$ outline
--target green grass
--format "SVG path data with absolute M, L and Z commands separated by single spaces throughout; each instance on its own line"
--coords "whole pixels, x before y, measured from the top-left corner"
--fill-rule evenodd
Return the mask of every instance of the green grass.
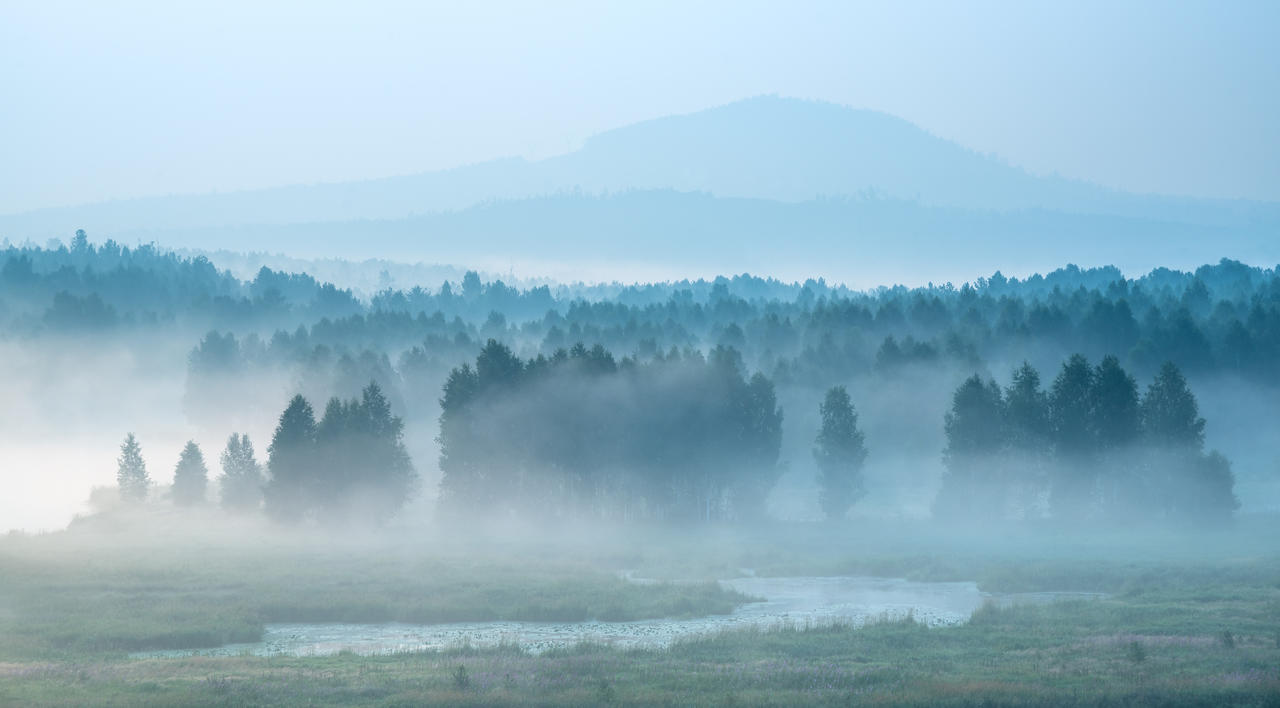
M 306 543 L 178 545 L 166 542 L 91 545 L 39 538 L 0 541 L 0 661 L 27 658 L 64 659 L 152 649 L 196 648 L 259 640 L 265 623 L 295 622 L 420 623 L 501 620 L 556 621 L 596 620 L 613 621 L 728 613 L 748 598 L 711 582 L 640 585 L 625 581 L 614 572 L 582 563 L 525 553 L 476 558 L 469 553 L 439 554 L 391 543 L 375 546 Z
M 595 705 L 600 703 L 733 705 L 861 702 L 882 705 L 1275 705 L 1280 693 L 1280 650 L 1275 643 L 1276 616 L 1265 608 L 1268 598 L 1250 597 L 1217 603 L 1207 610 L 1198 598 L 1169 596 L 1156 603 L 1108 600 L 982 610 L 970 625 L 929 629 L 909 621 L 884 622 L 856 628 L 841 625 L 732 632 L 681 642 L 666 651 L 619 651 L 590 644 L 531 657 L 509 649 L 364 657 L 349 655 L 314 658 L 208 658 L 44 664 L 37 662 L 0 665 L 0 703 L 20 705 L 337 705 L 494 704 Z M 1222 627 L 1234 627 L 1235 646 L 1221 642 Z M 1144 646 L 1144 659 L 1135 662 L 1130 648 L 1135 641 Z M 458 681 L 459 667 L 464 667 L 465 685 Z
M 578 532 L 544 541 L 425 540 L 258 543 L 87 539 L 68 535 L 0 540 L 0 705 L 182 706 L 187 705 L 766 705 L 833 704 L 976 706 L 1025 705 L 1280 706 L 1280 555 L 1271 539 L 1247 525 L 1228 535 L 1064 537 L 1056 534 L 987 538 L 917 529 L 781 525 L 741 530 L 600 532 L 588 541 Z M 931 580 L 975 580 L 991 591 L 1084 590 L 1110 593 L 1102 599 L 982 608 L 964 625 L 928 629 L 909 620 L 736 631 L 684 639 L 667 650 L 626 650 L 586 644 L 532 656 L 512 646 L 366 657 L 347 653 L 325 657 L 200 657 L 130 660 L 124 651 L 253 639 L 264 621 L 414 621 L 662 616 L 723 611 L 741 599 L 706 584 L 627 585 L 614 572 L 625 566 L 645 575 L 712 577 L 745 567 L 772 574 L 868 573 Z

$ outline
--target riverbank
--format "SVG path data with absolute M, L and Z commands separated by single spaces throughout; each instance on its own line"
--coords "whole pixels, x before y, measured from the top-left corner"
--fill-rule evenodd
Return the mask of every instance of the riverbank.
M 0 705 L 222 705 L 601 704 L 772 704 L 869 702 L 884 705 L 1275 705 L 1280 692 L 1280 557 L 1273 538 L 1248 524 L 1221 534 L 1075 536 L 1040 533 L 986 536 L 933 530 L 928 527 L 850 524 L 639 532 L 516 539 L 262 537 L 260 528 L 210 536 L 56 534 L 0 540 Z M 860 626 L 840 621 L 730 629 L 674 639 L 665 649 L 575 644 L 533 653 L 511 643 L 367 656 L 345 651 L 329 656 L 247 656 L 129 659 L 128 651 L 259 641 L 272 613 L 289 609 L 322 623 L 393 622 L 398 612 L 481 621 L 563 612 L 577 620 L 608 611 L 623 617 L 705 617 L 743 607 L 748 594 L 710 582 L 634 584 L 618 576 L 627 567 L 644 577 L 742 578 L 747 567 L 766 580 L 796 567 L 821 578 L 890 569 L 919 582 L 964 583 L 982 593 L 1059 591 L 1106 592 L 1106 597 L 1041 603 L 982 603 L 964 622 L 929 628 L 913 619 L 889 618 Z

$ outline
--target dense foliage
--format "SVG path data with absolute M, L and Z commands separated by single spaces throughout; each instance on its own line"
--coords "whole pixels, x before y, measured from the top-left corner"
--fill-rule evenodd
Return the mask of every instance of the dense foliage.
M 862 477 L 862 469 L 868 454 L 865 444 L 865 436 L 858 428 L 858 417 L 847 390 L 842 385 L 829 389 L 820 407 L 822 424 L 815 442 L 814 455 L 818 467 L 819 503 L 827 518 L 841 519 L 865 492 L 865 483 Z
M 322 448 L 321 437 L 351 440 L 368 416 L 359 406 L 372 380 L 401 441 L 419 456 L 436 454 L 429 440 L 440 426 L 444 498 L 512 513 L 531 505 L 541 513 L 636 517 L 736 518 L 758 516 L 781 459 L 818 481 L 822 512 L 838 517 L 865 489 L 855 471 L 856 444 L 841 467 L 820 443 L 812 464 L 799 444 L 773 443 L 774 437 L 808 442 L 829 424 L 807 413 L 833 385 L 854 392 L 879 460 L 902 459 L 905 448 L 936 450 L 938 402 L 886 422 L 885 391 L 945 391 L 976 370 L 981 377 L 962 386 L 963 404 L 945 419 L 947 485 L 981 492 L 938 496 L 938 514 L 980 513 L 984 504 L 1012 516 L 1120 516 L 1140 498 L 1143 515 L 1185 518 L 1215 493 L 1212 517 L 1234 506 L 1226 459 L 1193 444 L 1174 456 L 1199 471 L 1170 473 L 1172 480 L 1204 479 L 1194 494 L 1151 471 L 1178 467 L 1133 451 L 1165 445 L 1177 424 L 1174 402 L 1156 407 L 1152 390 L 1139 397 L 1136 380 L 1155 380 L 1167 361 L 1196 382 L 1238 380 L 1265 391 L 1280 384 L 1280 273 L 1227 260 L 1186 273 L 1162 269 L 1127 279 L 1115 267 L 1065 269 L 1021 279 L 995 275 L 965 284 L 855 291 L 818 280 L 792 284 L 750 276 L 636 285 L 510 285 L 469 272 L 459 283 L 357 294 L 302 274 L 260 269 L 252 280 L 241 280 L 202 257 L 182 257 L 150 245 L 92 244 L 82 232 L 68 244 L 0 248 L 0 338 L 16 339 L 83 337 L 141 347 L 148 331 L 190 341 L 184 408 L 189 421 L 207 431 L 251 428 L 241 415 L 278 406 L 282 386 L 308 400 L 347 400 L 316 415 L 295 404 L 297 445 L 274 445 L 263 475 L 246 461 L 220 479 L 224 506 L 250 509 L 262 504 L 279 518 L 326 515 L 337 502 L 307 488 L 314 454 L 335 466 L 343 456 Z M 804 411 L 783 426 L 758 419 L 760 471 L 691 483 L 705 462 L 686 460 L 666 478 L 638 470 L 637 452 L 662 429 L 641 416 L 671 418 L 618 404 L 630 385 L 681 411 L 677 394 L 718 380 L 689 371 L 740 371 L 707 391 L 711 406 L 749 398 L 764 389 Z M 508 352 L 516 373 L 489 386 L 477 369 L 460 368 L 491 340 Z M 483 407 L 486 421 L 506 421 L 505 433 L 449 427 Z M 666 447 L 647 450 L 657 461 L 705 454 L 677 437 Z M 724 444 L 731 434 L 707 430 L 706 449 L 733 449 L 724 466 L 738 468 L 745 449 Z M 467 472 L 485 455 L 509 462 L 512 472 Z M 1046 391 L 1036 371 L 1067 359 L 1067 365 Z M 145 486 L 130 485 L 141 455 L 122 479 L 125 497 L 145 496 Z M 993 385 L 990 376 L 1024 360 L 1007 388 Z M 659 383 L 679 375 L 692 377 L 688 385 Z M 707 421 L 734 418 L 713 411 L 700 413 Z M 881 399 L 862 400 L 868 390 L 881 390 Z
M 1197 401 L 1177 367 L 1166 362 L 1140 399 L 1136 381 L 1110 356 L 1094 367 L 1079 353 L 1067 359 L 1047 393 L 1040 389 L 1040 375 L 1028 363 L 1016 371 L 1007 389 L 976 374 L 960 384 L 945 415 L 947 471 L 935 504 L 935 513 L 957 519 L 990 520 L 1011 516 L 1030 518 L 1047 514 L 1068 519 L 1105 516 L 1118 520 L 1153 517 L 1202 521 L 1222 521 L 1239 507 L 1229 462 L 1219 452 L 1204 453 L 1204 419 L 1199 416 Z
M 533 515 L 585 515 L 622 519 L 690 519 L 757 518 L 763 514 L 765 498 L 777 477 L 782 417 L 771 382 L 759 373 L 747 377 L 735 351 L 717 346 L 705 357 L 695 350 L 673 351 L 641 361 L 630 357 L 617 362 L 603 347 L 578 346 L 524 361 L 496 340 L 490 340 L 474 363 L 453 369 L 445 385 L 440 426 L 442 497 L 449 508 Z
M 353 521 L 380 522 L 392 516 L 405 502 L 417 483 L 417 474 L 403 445 L 403 422 L 392 414 L 388 401 L 374 382 L 363 390 L 361 398 L 346 401 L 331 398 L 320 421 L 316 422 L 311 406 L 302 396 L 295 396 L 281 416 L 269 449 L 270 479 L 264 490 L 267 513 L 279 520 L 294 521 L 309 517 L 328 524 Z

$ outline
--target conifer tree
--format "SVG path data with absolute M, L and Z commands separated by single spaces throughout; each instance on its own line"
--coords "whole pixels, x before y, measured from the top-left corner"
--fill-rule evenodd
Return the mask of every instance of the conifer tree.
M 975 522 L 986 520 L 1003 512 L 1003 482 L 1000 467 L 1000 457 L 1005 445 L 1004 404 L 1001 388 L 993 381 L 984 381 L 976 374 L 960 384 L 953 396 L 951 409 L 945 415 L 944 422 L 947 444 L 944 454 L 945 474 L 934 505 L 935 514 L 953 519 Z
M 145 500 L 149 489 L 150 481 L 141 452 L 141 448 L 133 433 L 129 433 L 121 446 L 121 452 L 118 462 L 117 480 L 121 498 L 129 502 L 139 502 Z
M 1205 421 L 1199 414 L 1197 401 L 1178 367 L 1171 362 L 1165 362 L 1142 398 L 1140 410 L 1143 436 L 1148 446 L 1148 473 L 1152 487 L 1159 491 L 1156 501 L 1166 515 L 1200 521 L 1222 521 L 1230 518 L 1239 505 L 1234 493 L 1234 477 L 1228 460 L 1216 451 L 1204 454 Z
M 1049 395 L 1050 429 L 1056 458 L 1051 483 L 1050 504 L 1053 515 L 1060 518 L 1079 518 L 1087 514 L 1094 497 L 1096 438 L 1092 416 L 1095 372 L 1083 355 L 1074 354 L 1065 363 L 1052 385 Z
M 314 474 L 316 431 L 316 424 L 312 407 L 301 395 L 295 395 L 281 416 L 268 449 L 268 467 L 270 478 L 264 491 L 264 499 L 267 512 L 275 518 L 282 520 L 297 520 L 312 506 L 315 493 Z
M 862 471 L 868 453 L 865 444 L 864 434 L 858 429 L 858 417 L 845 386 L 835 386 L 828 390 L 820 407 L 822 424 L 816 440 L 813 453 L 818 466 L 819 504 L 829 520 L 843 518 L 852 506 L 865 492 Z
M 205 502 L 208 479 L 208 471 L 201 451 L 195 441 L 188 441 L 180 454 L 180 458 L 175 470 L 172 494 L 174 503 L 183 506 L 191 506 Z
M 1136 381 L 1120 365 L 1116 356 L 1106 356 L 1095 370 L 1091 399 L 1093 436 L 1096 443 L 1099 500 L 1107 512 L 1114 516 L 1126 517 L 1145 504 L 1148 491 L 1140 470 L 1136 447 L 1140 432 L 1140 418 L 1138 388 Z
M 1050 438 L 1048 397 L 1042 388 L 1039 372 L 1026 361 L 1013 373 L 1010 385 L 1005 388 L 1004 422 L 1007 439 L 1007 455 L 1005 462 L 1006 497 L 1023 516 L 1034 515 L 1039 512 L 1044 488 L 1047 484 Z
M 223 473 L 219 480 L 221 493 L 221 505 L 226 509 L 236 511 L 246 511 L 258 508 L 262 502 L 264 481 L 261 466 L 256 460 L 254 450 L 249 436 L 232 433 L 220 458 Z

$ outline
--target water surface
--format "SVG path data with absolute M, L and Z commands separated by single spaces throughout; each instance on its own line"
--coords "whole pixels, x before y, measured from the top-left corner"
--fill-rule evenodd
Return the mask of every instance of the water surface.
M 816 624 L 840 621 L 857 625 L 881 617 L 896 618 L 909 615 L 931 627 L 961 623 L 986 602 L 1045 602 L 1079 594 L 1049 593 L 995 596 L 980 591 L 973 582 L 923 582 L 860 576 L 835 577 L 746 577 L 720 581 L 723 585 L 763 601 L 746 603 L 727 615 L 614 622 L 590 621 L 566 622 L 495 621 L 430 624 L 268 623 L 262 641 L 201 650 L 138 652 L 134 657 L 156 657 L 202 655 L 331 655 L 345 650 L 364 655 L 454 648 L 459 646 L 490 647 L 507 642 L 534 653 L 587 641 L 627 648 L 663 648 L 680 638 L 737 628 Z

